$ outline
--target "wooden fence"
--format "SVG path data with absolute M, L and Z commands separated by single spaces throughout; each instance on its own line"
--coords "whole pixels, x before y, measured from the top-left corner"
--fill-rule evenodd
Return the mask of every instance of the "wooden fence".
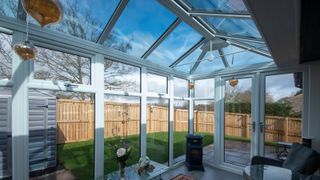
M 57 102 L 57 128 L 58 126 L 57 138 L 59 144 L 64 143 L 82 141 L 93 139 L 94 135 L 94 106 L 92 102 L 86 101 L 69 100 L 59 99 Z M 138 104 L 116 103 L 105 103 L 105 127 L 104 136 L 107 137 L 122 136 L 140 134 L 140 107 Z M 266 141 L 276 141 L 297 142 L 301 142 L 301 119 L 297 118 L 284 117 L 266 116 L 266 122 L 265 137 Z M 251 115 L 247 114 L 233 113 L 225 113 L 225 135 L 247 138 L 251 138 Z M 168 109 L 164 107 L 154 106 L 147 106 L 147 133 L 158 132 L 163 132 L 168 131 Z M 196 111 L 194 113 L 194 128 L 195 132 L 203 132 L 214 133 L 214 112 Z M 184 109 L 175 109 L 174 116 L 174 131 L 188 131 L 188 111 Z

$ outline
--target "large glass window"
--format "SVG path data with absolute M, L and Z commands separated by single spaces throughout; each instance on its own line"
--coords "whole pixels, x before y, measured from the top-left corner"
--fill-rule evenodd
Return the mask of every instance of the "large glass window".
M 147 156 L 153 161 L 164 164 L 168 165 L 168 161 L 169 157 L 168 155 L 169 151 L 169 133 L 168 104 L 169 104 L 167 99 L 157 98 L 148 98 L 147 101 Z
M 166 77 L 153 74 L 148 74 L 147 77 L 147 82 L 148 92 L 153 92 L 157 93 L 166 94 L 167 92 L 167 79 Z
M 61 1 L 63 8 L 63 14 L 64 16 L 61 22 L 57 24 L 48 25 L 47 28 L 52 30 L 61 32 L 65 34 L 77 37 L 83 39 L 91 41 L 96 42 L 101 34 L 104 28 L 117 6 L 120 0 L 113 0 L 109 1 L 101 0 L 95 0 L 94 2 L 90 0 L 80 0 L 82 1 L 74 0 L 68 0 L 66 1 Z M 28 19 L 32 22 L 31 23 L 39 25 L 36 21 L 31 18 Z
M 178 78 L 174 78 L 174 96 L 177 97 L 188 97 L 188 81 L 183 79 Z
M 195 97 L 198 98 L 214 98 L 214 79 L 204 79 L 202 80 L 196 80 L 195 83 Z
M 91 62 L 89 58 L 82 57 L 77 55 L 56 51 L 38 47 L 37 46 L 38 54 L 34 62 L 34 79 L 50 80 L 57 81 L 61 81 L 74 84 L 83 84 L 87 85 L 90 84 L 91 78 Z
M 68 170 L 73 177 L 77 179 L 93 179 L 94 169 L 94 98 L 94 94 L 56 91 L 49 91 L 33 89 L 30 89 L 28 97 L 29 103 L 29 154 L 30 176 L 33 177 L 39 175 L 37 171 L 49 168 L 61 167 Z
M 105 140 L 104 161 L 104 171 L 107 176 L 111 178 L 114 177 L 118 177 L 119 172 L 113 172 L 119 169 L 117 161 L 115 161 L 117 149 L 123 147 L 127 149 L 131 148 L 128 160 L 126 162 L 126 166 L 128 167 L 138 162 L 140 155 L 140 98 L 138 97 L 119 96 L 111 95 L 106 95 L 104 108 L 105 118 L 104 124 L 105 124 L 104 136 Z
M 184 161 L 185 160 L 186 146 L 186 136 L 188 133 L 188 119 L 189 121 L 188 114 L 188 108 L 189 102 L 184 100 L 175 100 L 174 103 L 174 137 L 173 141 L 174 145 L 173 144 L 174 156 L 174 161 L 175 163 Z
M 12 37 L 13 36 L 2 33 L 0 33 L 0 79 L 11 79 L 12 73 L 11 74 L 12 64 L 12 46 L 11 48 L 12 41 Z
M 105 89 L 109 90 L 113 90 L 131 92 L 140 92 L 140 68 L 128 65 L 122 63 L 109 60 L 105 60 L 104 80 L 105 84 Z
M 225 103 L 224 136 L 224 158 L 225 162 L 230 163 L 236 165 L 244 166 L 250 163 L 251 137 L 251 127 L 252 121 L 251 110 L 252 78 L 247 78 L 243 79 L 239 79 L 238 84 L 234 87 L 230 85 L 230 81 L 226 81 L 225 96 Z
M 153 62 L 164 66 L 168 66 L 176 60 L 184 53 L 187 51 L 194 45 L 202 38 L 200 34 L 198 33 L 184 22 L 183 22 L 172 32 L 171 32 L 169 36 L 162 42 L 158 48 L 156 48 L 148 58 L 149 59 Z
M 214 151 L 214 100 L 197 100 L 199 101 L 194 101 L 194 133 L 203 135 L 203 144 L 204 148 L 203 151 L 204 157 L 204 161 L 211 163 L 213 162 L 214 154 L 213 149 Z
M 172 23 L 176 17 L 169 11 L 157 2 L 153 0 L 149 1 L 143 0 L 133 0 L 128 3 L 125 9 L 116 24 L 107 40 L 105 41 L 104 45 L 127 53 L 137 57 L 140 57 L 161 35 Z
M 264 122 L 265 126 L 264 135 L 264 141 L 265 139 L 264 148 L 265 156 L 272 158 L 284 160 L 288 152 L 285 150 L 284 145 L 289 144 L 295 142 L 302 143 L 302 122 L 303 94 L 302 72 L 297 72 L 295 73 L 282 74 L 266 76 L 265 83 L 266 87 L 265 102 L 265 115 Z
M 11 165 L 12 159 L 12 151 L 11 140 L 12 142 L 11 133 L 11 105 L 11 101 L 12 97 L 11 88 L 1 87 L 0 88 L 0 153 L 0 161 L 1 159 L 0 168 L 0 179 L 4 178 L 9 177 L 12 175 L 11 169 L 12 169 Z

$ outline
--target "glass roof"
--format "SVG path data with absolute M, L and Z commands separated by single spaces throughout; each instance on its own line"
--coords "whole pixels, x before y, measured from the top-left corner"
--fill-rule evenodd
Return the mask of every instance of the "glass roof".
M 184 2 L 188 4 L 192 9 L 192 10 L 207 11 L 214 12 L 233 13 L 237 13 L 248 14 L 247 8 L 245 6 L 242 0 L 184 0 Z
M 104 45 L 111 47 L 115 49 L 120 50 L 129 54 L 137 57 L 141 57 L 144 53 L 163 33 L 173 22 L 177 18 L 172 13 L 158 3 L 157 1 L 133 0 L 128 3 L 126 7 L 121 16 L 112 30 L 111 34 L 105 42 Z M 128 48 L 120 47 L 124 45 Z
M 11 17 L 17 17 L 18 1 L 19 0 L 1 0 L 0 3 L 0 15 L 3 15 Z
M 199 41 L 202 37 L 202 36 L 189 26 L 185 23 L 183 22 L 163 41 L 159 47 L 155 49 L 151 55 L 147 58 L 153 62 L 161 65 L 168 66 L 170 65 L 176 60 L 184 53 Z
M 112 0 L 108 1 L 102 0 L 95 0 L 93 4 L 91 0 L 83 0 L 79 1 L 75 0 L 60 1 L 63 7 L 64 15 L 62 20 L 60 23 L 47 26 L 48 28 L 53 30 L 58 31 L 83 39 L 91 41 L 96 42 L 102 32 L 104 28 L 120 1 L 121 0 Z M 38 23 L 33 20 L 30 21 L 38 26 Z
M 249 19 L 229 18 L 206 17 L 205 17 L 203 19 L 213 28 L 215 29 L 221 34 L 229 36 L 238 36 L 257 38 L 261 38 L 261 36 L 254 23 L 253 20 Z
M 232 67 L 237 67 L 242 66 L 244 67 L 250 65 L 262 63 L 267 62 L 272 62 L 272 59 L 246 50 L 245 50 L 231 45 L 227 47 L 222 49 L 228 62 L 231 68 Z
M 213 51 L 212 54 L 214 55 L 214 59 L 212 60 L 208 60 L 208 56 L 210 53 L 211 52 L 207 52 L 206 56 L 203 59 L 196 70 L 195 70 L 193 74 L 205 74 L 210 72 L 214 72 L 215 71 L 224 69 L 225 67 L 221 58 L 217 50 L 215 51 Z
M 206 74 L 226 68 L 217 50 L 213 51 L 215 59 L 208 62 L 208 52 L 200 63 L 196 63 L 202 51 L 203 43 L 213 38 L 205 32 L 211 31 L 216 34 L 215 38 L 223 37 L 222 40 L 228 42 L 229 46 L 222 49 L 228 62 L 231 67 L 243 67 L 259 63 L 272 61 L 268 48 L 264 41 L 242 0 L 172 0 L 177 2 L 174 8 L 185 8 L 190 14 L 186 13 L 190 18 L 190 22 L 196 19 L 202 19 L 197 23 L 202 23 L 203 26 L 191 27 L 192 23 L 187 23 L 183 21 L 179 24 L 172 24 L 180 21 L 176 15 L 156 0 L 129 0 L 128 2 L 120 0 L 97 0 L 93 1 L 89 0 L 66 0 L 61 1 L 64 11 L 64 18 L 59 24 L 46 26 L 47 29 L 62 32 L 69 35 L 94 42 L 100 43 L 104 46 L 119 50 L 137 58 L 143 57 L 142 61 L 147 61 L 188 74 Z M 17 16 L 18 0 L 7 0 L 5 1 L 0 1 L 0 17 L 3 15 L 15 18 Z M 28 18 L 31 23 L 38 24 L 30 17 Z M 234 43 L 238 44 L 239 48 L 231 45 Z M 100 39 L 98 37 L 107 37 L 103 43 L 104 38 Z M 208 38 L 204 41 L 200 40 L 204 37 Z M 105 28 L 112 31 L 104 31 Z M 201 15 L 201 13 L 206 13 L 206 15 Z M 189 54 L 186 58 L 184 54 Z M 178 59 L 180 63 L 175 63 Z

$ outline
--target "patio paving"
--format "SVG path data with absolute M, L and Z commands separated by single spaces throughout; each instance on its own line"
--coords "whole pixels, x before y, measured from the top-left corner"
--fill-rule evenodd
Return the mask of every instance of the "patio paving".
M 249 142 L 235 141 L 229 140 L 225 140 L 225 161 L 232 164 L 241 166 L 245 166 L 249 164 L 250 162 L 250 146 L 251 146 Z M 214 153 L 213 144 L 212 144 L 205 147 L 204 146 L 203 153 L 203 158 L 204 162 L 206 162 L 210 164 L 213 163 L 214 157 Z M 272 158 L 276 159 L 276 147 L 272 146 L 265 146 L 266 156 Z

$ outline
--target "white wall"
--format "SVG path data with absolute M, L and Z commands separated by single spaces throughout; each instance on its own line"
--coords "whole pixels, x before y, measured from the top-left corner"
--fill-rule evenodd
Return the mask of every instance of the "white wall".
M 312 62 L 314 63 L 310 63 L 309 84 L 310 84 L 309 93 L 309 136 L 313 138 L 313 148 L 319 151 L 320 153 L 320 62 Z

